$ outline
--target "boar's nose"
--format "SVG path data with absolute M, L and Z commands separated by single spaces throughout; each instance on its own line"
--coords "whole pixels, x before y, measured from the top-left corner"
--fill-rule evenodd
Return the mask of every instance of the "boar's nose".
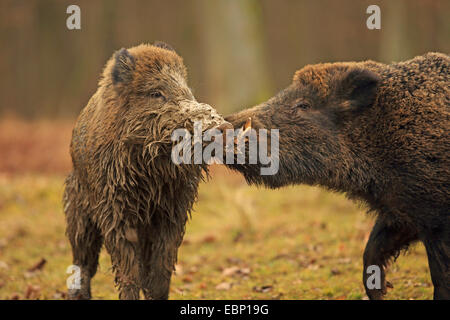
M 225 122 L 221 124 L 217 127 L 215 128 L 217 129 L 221 132 L 223 133 L 228 129 L 234 129 L 230 122 Z

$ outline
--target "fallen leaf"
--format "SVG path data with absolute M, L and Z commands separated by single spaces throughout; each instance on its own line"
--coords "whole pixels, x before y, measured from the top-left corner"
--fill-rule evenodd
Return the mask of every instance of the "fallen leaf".
M 26 270 L 29 272 L 34 272 L 40 270 L 42 270 L 46 263 L 47 262 L 45 258 L 41 258 L 41 260 L 33 266 L 30 268 Z
M 263 293 L 270 292 L 273 288 L 273 286 L 271 285 L 263 285 L 265 286 L 261 286 L 259 287 L 257 286 L 253 287 L 253 291 Z
M 238 272 L 239 271 L 239 267 L 235 266 L 231 266 L 233 267 L 226 268 L 223 270 L 222 275 L 225 276 L 231 276 Z
M 342 258 L 338 259 L 337 263 L 340 264 L 347 264 L 351 263 L 351 259 L 349 258 Z
M 242 263 L 242 260 L 238 258 L 232 257 L 230 257 L 226 259 L 227 263 L 232 264 L 238 264 Z
M 226 291 L 231 289 L 232 286 L 231 283 L 227 282 L 223 282 L 219 284 L 215 287 L 217 291 L 218 290 L 222 290 Z
M 20 295 L 18 293 L 14 293 L 10 296 L 10 300 L 18 300 L 20 299 Z
M 189 268 L 188 274 L 192 274 L 191 275 L 196 273 L 198 272 L 198 268 L 197 266 L 193 266 Z
M 277 294 L 271 296 L 272 299 L 277 300 L 281 299 L 281 298 L 284 294 L 280 292 L 281 293 L 277 293 Z
M 41 290 L 39 286 L 36 286 L 29 284 L 25 292 L 24 298 L 27 299 L 36 299 L 38 298 L 40 294 L 40 290 Z
M 205 236 L 202 241 L 204 243 L 212 243 L 216 241 L 216 237 L 213 235 L 207 235 L 209 236 Z
M 317 270 L 321 267 L 320 266 L 316 264 L 312 264 L 308 266 L 308 269 L 313 270 Z
M 240 273 L 244 274 L 242 275 L 247 275 L 251 273 L 251 269 L 249 268 L 241 268 L 240 271 Z
M 331 271 L 332 276 L 333 275 L 338 275 L 342 273 L 336 268 L 332 268 Z
M 237 266 L 231 266 L 233 267 L 226 268 L 222 271 L 222 275 L 226 277 L 229 276 L 237 275 L 242 276 L 246 276 L 250 274 L 251 273 L 251 269 L 249 268 L 241 268 Z
M 59 300 L 62 299 L 66 299 L 67 296 L 66 293 L 58 290 L 53 294 L 53 299 Z

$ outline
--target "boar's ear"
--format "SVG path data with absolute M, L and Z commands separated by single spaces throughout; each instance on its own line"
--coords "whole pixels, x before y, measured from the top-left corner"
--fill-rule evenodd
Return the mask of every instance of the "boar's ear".
M 175 49 L 174 51 L 173 47 L 166 43 L 161 41 L 156 41 L 153 45 L 153 46 L 161 48 L 167 50 L 175 52 Z
M 373 104 L 376 98 L 378 85 L 380 81 L 380 77 L 371 71 L 360 68 L 352 68 L 344 75 L 339 86 L 340 88 L 340 93 L 343 99 L 342 108 L 344 110 L 360 110 Z
M 112 71 L 112 81 L 114 85 L 122 84 L 126 84 L 130 82 L 133 78 L 133 73 L 135 69 L 135 59 L 127 49 L 123 48 L 115 53 L 114 60 L 114 65 Z

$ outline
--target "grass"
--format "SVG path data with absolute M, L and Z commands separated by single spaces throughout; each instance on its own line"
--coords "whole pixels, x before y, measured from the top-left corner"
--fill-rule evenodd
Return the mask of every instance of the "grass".
M 362 283 L 362 255 L 373 221 L 360 207 L 348 200 L 342 195 L 330 193 L 319 188 L 303 186 L 290 187 L 277 190 L 268 190 L 247 186 L 241 177 L 219 168 L 214 172 L 211 180 L 201 185 L 195 211 L 188 225 L 185 240 L 179 251 L 179 262 L 171 286 L 171 299 L 364 299 L 365 295 Z M 71 263 L 71 249 L 64 235 L 65 225 L 61 202 L 64 176 L 60 174 L 35 174 L 0 174 L 0 299 L 62 299 L 66 290 L 67 268 Z M 397 262 L 389 269 L 387 278 L 395 287 L 388 292 L 387 299 L 432 299 L 432 289 L 425 251 L 422 245 L 418 244 L 410 249 L 406 256 L 400 256 Z M 103 250 L 98 272 L 92 283 L 94 299 L 117 299 L 117 293 L 114 287 L 109 257 Z M 47 262 L 42 268 L 32 267 L 44 258 Z

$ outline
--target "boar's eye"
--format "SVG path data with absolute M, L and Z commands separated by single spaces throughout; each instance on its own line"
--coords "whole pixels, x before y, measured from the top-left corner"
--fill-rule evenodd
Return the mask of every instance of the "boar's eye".
M 153 91 L 155 92 L 150 92 L 149 95 L 149 97 L 154 99 L 163 98 L 163 97 L 162 93 L 158 91 Z
M 311 107 L 309 103 L 305 101 L 300 101 L 295 104 L 295 108 L 297 109 L 306 110 L 310 109 L 310 107 Z

